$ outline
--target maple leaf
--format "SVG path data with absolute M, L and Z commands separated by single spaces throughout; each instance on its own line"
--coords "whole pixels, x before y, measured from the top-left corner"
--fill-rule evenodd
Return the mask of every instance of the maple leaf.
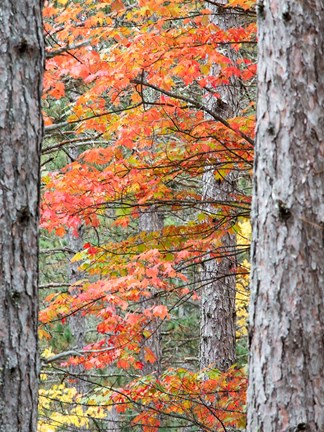
M 247 105 L 241 113 L 245 116 L 220 122 L 205 116 L 209 98 L 213 98 L 215 103 L 222 97 L 218 87 L 231 85 L 237 75 L 243 82 L 254 79 L 256 70 L 251 53 L 242 42 L 255 40 L 255 26 L 224 31 L 210 21 L 211 11 L 205 9 L 204 2 L 138 0 L 129 12 L 121 0 L 72 2 L 61 0 L 45 6 L 46 32 L 51 38 L 52 51 L 88 40 L 89 46 L 48 59 L 44 80 L 44 108 L 49 133 L 57 128 L 60 133 L 51 135 L 47 149 L 56 146 L 60 149 L 75 145 L 87 148 L 77 160 L 63 168 L 59 165 L 56 174 L 45 176 L 42 209 L 42 227 L 60 237 L 71 231 L 76 235 L 82 224 L 89 240 L 71 262 L 82 261 L 81 268 L 93 282 L 84 284 L 66 296 L 44 296 L 47 307 L 40 316 L 47 326 L 77 310 L 94 320 L 97 332 L 84 355 L 70 360 L 69 365 L 83 365 L 84 369 L 105 368 L 111 364 L 123 369 L 146 369 L 138 359 L 143 351 L 145 361 L 153 364 L 156 360 L 154 353 L 143 345 L 143 339 L 154 336 L 150 323 L 171 318 L 165 305 L 151 305 L 153 290 L 165 297 L 169 310 L 181 296 L 197 300 L 190 273 L 181 274 L 182 269 L 199 269 L 206 256 L 218 258 L 227 229 L 234 235 L 236 230 L 223 220 L 235 221 L 234 205 L 241 206 L 238 212 L 249 211 L 249 201 L 246 196 L 233 193 L 228 203 L 212 204 L 206 212 L 200 187 L 205 168 L 215 167 L 215 180 L 223 181 L 230 172 L 242 172 L 243 179 L 253 160 L 253 147 L 242 135 L 253 137 L 253 108 Z M 147 431 L 157 431 L 159 426 L 156 410 L 166 414 L 174 412 L 194 419 L 214 430 L 221 430 L 216 417 L 230 424 L 244 424 L 244 379 L 233 371 L 219 378 L 209 379 L 185 370 L 167 369 L 158 380 L 153 377 L 129 381 L 122 371 L 124 388 L 114 395 L 102 393 L 102 401 L 115 402 L 117 411 L 134 415 L 132 401 L 139 403 L 143 412 L 133 424 Z M 164 227 L 152 233 L 136 233 L 143 209 L 154 216 L 153 208 L 165 216 Z M 240 59 L 236 62 L 227 54 L 223 46 L 232 41 Z M 238 296 L 239 316 L 245 326 L 245 301 Z M 249 0 L 231 0 L 231 6 L 246 8 L 253 3 Z M 92 246 L 94 232 L 98 238 L 97 246 Z M 237 283 L 246 283 L 245 274 Z M 214 75 L 215 63 L 220 72 Z
M 152 312 L 154 316 L 158 317 L 163 320 L 164 319 L 168 317 L 169 317 L 168 309 L 166 306 L 162 305 L 158 305 L 153 308 Z
M 144 349 L 144 357 L 145 361 L 149 362 L 150 363 L 155 363 L 157 359 L 155 355 L 152 350 L 148 347 L 145 346 Z
M 114 0 L 111 4 L 111 10 L 114 11 L 119 11 L 123 9 L 124 9 L 124 5 L 122 1 L 120 0 Z

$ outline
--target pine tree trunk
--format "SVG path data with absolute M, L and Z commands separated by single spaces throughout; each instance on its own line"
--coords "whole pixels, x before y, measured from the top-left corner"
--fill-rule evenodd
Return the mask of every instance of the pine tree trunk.
M 277 2 L 267 0 L 258 4 L 259 22 L 259 69 L 258 86 L 259 90 L 253 212 L 252 290 L 250 316 L 250 337 L 251 341 L 250 380 L 248 395 L 248 431 L 253 432 L 324 431 L 324 425 L 324 251 L 323 243 L 324 231 L 324 74 L 324 4 L 322 0 L 288 0 Z
M 200 348 L 200 367 L 205 368 L 211 366 L 223 371 L 227 369 L 234 363 L 236 358 L 235 321 L 235 275 L 234 270 L 236 266 L 235 252 L 236 248 L 236 240 L 234 235 L 226 234 L 223 240 L 222 254 L 224 255 L 218 263 L 215 259 L 211 259 L 208 254 L 204 268 L 202 282 L 203 286 L 201 299 Z M 203 179 L 203 189 L 204 199 L 214 200 L 218 199 L 222 200 L 226 199 L 227 191 L 230 187 L 230 182 L 228 178 L 220 185 L 216 182 L 213 169 L 207 166 Z M 210 209 L 210 213 L 216 210 Z
M 204 268 L 202 280 L 201 322 L 200 361 L 201 368 L 211 366 L 223 371 L 229 368 L 236 361 L 236 344 L 235 329 L 236 323 L 235 300 L 236 237 L 232 234 L 226 234 L 223 239 L 222 251 L 223 257 L 220 261 L 212 260 L 208 255 Z M 236 178 L 235 174 L 230 174 L 220 181 L 216 181 L 214 174 L 216 167 L 210 166 L 206 167 L 203 177 L 203 201 L 213 200 L 226 201 L 236 188 Z M 218 86 L 217 91 L 221 96 L 217 104 L 217 111 L 225 118 L 230 118 L 239 114 L 242 104 L 242 88 L 237 80 L 233 79 L 230 86 Z M 207 3 L 207 7 L 214 13 L 211 19 L 213 23 L 225 30 L 244 24 L 244 17 L 222 6 L 228 4 L 227 0 L 220 0 L 213 6 Z M 237 54 L 228 47 L 225 54 L 235 62 L 237 58 Z M 215 109 L 216 100 L 212 95 L 207 102 L 210 109 Z M 210 205 L 206 205 L 204 210 L 211 214 L 217 213 L 217 209 Z M 215 64 L 214 69 L 214 75 L 217 76 L 220 68 Z M 227 221 L 220 229 L 225 229 L 231 221 Z
M 39 194 L 39 163 L 42 134 L 41 99 L 41 87 L 43 71 L 43 41 L 41 17 L 41 2 L 28 0 L 1 0 L 0 5 L 0 92 L 1 96 L 0 111 L 0 295 L 0 432 L 36 432 L 38 379 L 39 367 L 37 354 L 38 276 L 38 216 Z

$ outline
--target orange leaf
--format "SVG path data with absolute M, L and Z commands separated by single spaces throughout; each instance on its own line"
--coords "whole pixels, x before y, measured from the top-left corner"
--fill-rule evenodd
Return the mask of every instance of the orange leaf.
M 169 315 L 167 307 L 163 305 L 158 305 L 153 308 L 153 315 L 162 319 L 163 319 L 170 316 Z
M 129 369 L 130 365 L 130 364 L 127 360 L 123 359 L 119 359 L 119 361 L 117 363 L 117 367 L 124 369 Z
M 124 5 L 121 0 L 114 0 L 111 5 L 111 10 L 114 11 L 118 11 L 123 9 L 124 7 Z
M 144 347 L 144 352 L 145 350 L 144 357 L 145 361 L 146 361 L 152 364 L 153 363 L 157 360 L 155 355 L 151 349 L 147 347 Z

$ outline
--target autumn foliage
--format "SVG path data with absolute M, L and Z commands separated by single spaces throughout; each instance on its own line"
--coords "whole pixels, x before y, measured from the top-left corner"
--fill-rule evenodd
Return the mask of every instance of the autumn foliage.
M 40 411 L 40 431 L 60 430 L 62 424 L 84 427 L 103 421 L 113 406 L 122 420 L 143 431 L 156 431 L 160 427 L 194 425 L 205 431 L 225 430 L 225 426 L 243 427 L 246 383 L 245 372 L 238 365 L 222 374 L 211 367 L 201 371 L 197 362 L 177 368 L 172 363 L 175 357 L 162 358 L 163 374 L 143 374 L 145 363 L 153 364 L 159 359 L 148 343 L 154 336 L 153 328 L 166 333 L 166 345 L 175 347 L 172 334 L 189 337 L 193 329 L 181 323 L 180 310 L 193 311 L 199 304 L 202 268 L 207 259 L 221 260 L 224 254 L 223 239 L 228 232 L 237 235 L 238 266 L 232 269 L 238 280 L 239 336 L 244 336 L 248 270 L 247 253 L 249 244 L 247 223 L 250 205 L 250 177 L 253 157 L 255 50 L 254 1 L 228 1 L 226 7 L 219 5 L 219 13 L 245 14 L 248 25 L 225 30 L 213 23 L 210 17 L 217 2 L 146 0 L 130 1 L 58 0 L 44 3 L 44 29 L 47 46 L 47 56 L 43 98 L 46 138 L 43 150 L 42 228 L 52 244 L 62 246 L 67 236 L 80 236 L 82 229 L 83 248 L 75 252 L 72 262 L 78 263 L 82 278 L 73 284 L 47 283 L 52 280 L 44 276 L 40 332 L 44 347 L 53 344 L 58 326 L 68 326 L 70 317 L 77 313 L 94 329 L 82 351 L 55 360 L 57 349 L 44 356 L 45 369 L 69 376 L 66 387 L 53 387 L 44 379 Z M 224 200 L 207 201 L 202 194 L 202 177 L 207 168 L 221 184 L 229 173 L 238 173 L 237 188 Z M 233 85 L 236 81 L 247 90 L 239 116 L 230 119 L 223 116 L 220 88 Z M 143 215 L 158 215 L 163 222 L 161 229 L 140 230 L 139 221 Z M 86 395 L 72 388 L 80 370 L 91 388 Z M 104 378 L 107 370 L 120 378 Z M 60 269 L 62 258 L 60 254 L 54 265 Z M 85 378 L 95 370 L 99 378 Z M 234 62 L 228 48 L 236 53 Z

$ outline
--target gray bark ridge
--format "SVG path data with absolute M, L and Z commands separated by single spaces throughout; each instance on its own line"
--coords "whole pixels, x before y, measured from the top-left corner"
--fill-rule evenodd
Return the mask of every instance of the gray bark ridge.
M 324 4 L 322 0 L 317 0 L 269 2 L 259 1 L 259 58 L 258 81 L 257 143 L 255 153 L 255 178 L 253 203 L 252 294 L 250 310 L 250 354 L 248 402 L 248 432 L 324 431 L 324 244 L 324 73 Z
M 228 233 L 223 238 L 222 257 L 219 261 L 213 260 L 208 256 L 203 269 L 202 285 L 201 318 L 200 331 L 201 335 L 200 350 L 200 368 L 213 367 L 225 371 L 236 362 L 236 314 L 235 303 L 236 281 L 235 270 L 237 262 L 235 254 L 236 248 L 236 236 Z M 237 176 L 231 173 L 220 181 L 216 181 L 214 174 L 216 167 L 206 166 L 202 181 L 203 185 L 203 200 L 214 200 L 227 201 L 237 186 Z M 231 86 L 218 86 L 217 91 L 221 96 L 217 103 L 217 109 L 225 119 L 239 115 L 244 100 L 242 87 L 237 79 L 232 79 Z M 215 15 L 211 18 L 212 22 L 225 30 L 242 25 L 246 22 L 246 18 L 222 6 L 228 4 L 227 0 L 220 0 L 215 6 L 207 5 Z M 237 53 L 227 47 L 226 54 L 235 63 L 237 59 Z M 209 109 L 215 109 L 215 99 L 212 95 L 207 102 Z M 217 213 L 217 209 L 208 204 L 204 210 L 210 214 Z M 230 217 L 226 216 L 227 220 L 222 227 L 216 229 L 225 229 L 231 225 Z M 218 66 L 214 64 L 213 72 L 216 77 L 220 71 Z
M 37 353 L 38 283 L 38 245 L 39 165 L 43 128 L 41 112 L 41 97 L 44 54 L 41 13 L 41 2 L 28 0 L 1 0 L 0 5 L 0 92 L 1 96 L 0 113 L 0 432 L 36 432 L 39 363 Z

